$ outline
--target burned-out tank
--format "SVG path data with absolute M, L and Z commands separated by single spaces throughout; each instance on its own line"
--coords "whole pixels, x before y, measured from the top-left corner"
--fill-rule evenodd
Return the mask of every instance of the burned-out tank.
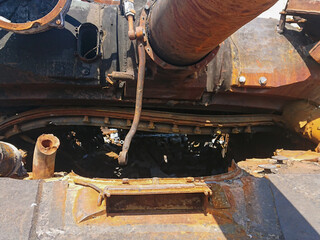
M 314 163 L 319 162 L 320 120 L 320 0 L 291 0 L 286 3 L 278 19 L 257 17 L 275 4 L 276 0 L 63 0 L 0 0 L 0 141 L 0 190 L 5 194 L 0 199 L 5 209 L 11 209 L 23 189 L 23 204 L 14 211 L 0 213 L 0 231 L 5 239 L 59 239 L 118 239 L 122 238 L 179 239 L 318 239 L 320 226 L 317 216 L 306 220 L 280 190 L 290 188 L 294 178 L 290 175 L 283 177 L 256 178 L 247 168 L 241 169 L 235 162 L 254 157 L 272 158 L 259 165 L 263 175 L 279 171 L 277 165 L 298 159 Z M 21 211 L 26 217 L 18 222 L 19 228 L 7 224 L 16 221 Z M 290 231 L 285 226 L 299 225 L 303 230 Z M 286 152 L 280 148 L 286 148 L 315 151 Z M 311 184 L 319 184 L 305 176 L 300 176 Z M 318 204 L 315 195 L 310 204 Z

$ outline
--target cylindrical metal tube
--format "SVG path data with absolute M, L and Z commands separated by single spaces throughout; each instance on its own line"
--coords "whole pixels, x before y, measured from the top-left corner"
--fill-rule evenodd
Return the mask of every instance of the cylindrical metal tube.
M 249 0 L 182 0 L 162 0 L 156 2 L 151 10 L 148 27 L 149 39 L 154 52 L 165 61 L 173 65 L 184 66 L 195 64 L 205 57 L 209 53 L 234 32 L 274 4 L 278 0 L 259 0 L 255 1 Z
M 44 179 L 49 178 L 54 176 L 55 158 L 57 149 L 59 148 L 60 142 L 58 138 L 51 134 L 42 134 L 37 140 L 35 147 L 33 158 L 33 167 L 32 171 L 33 175 L 33 179 Z
M 137 131 L 140 120 L 141 113 L 142 109 L 143 96 L 143 92 L 145 76 L 146 54 L 145 52 L 143 43 L 139 40 L 138 41 L 138 46 L 139 66 L 137 83 L 136 96 L 136 101 L 134 117 L 132 125 L 126 137 L 123 145 L 122 150 L 119 155 L 118 162 L 121 165 L 126 165 L 128 160 L 128 153 L 131 143 L 132 139 Z
M 22 166 L 22 158 L 21 154 L 17 148 L 11 144 L 4 142 L 0 142 L 0 177 L 8 177 L 16 173 L 17 173 L 18 169 Z

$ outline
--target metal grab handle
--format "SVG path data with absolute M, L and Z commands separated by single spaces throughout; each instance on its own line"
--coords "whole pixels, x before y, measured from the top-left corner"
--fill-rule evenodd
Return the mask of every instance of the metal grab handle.
M 145 73 L 146 57 L 143 41 L 139 39 L 137 40 L 138 44 L 139 65 L 138 72 L 137 86 L 136 93 L 136 99 L 135 112 L 133 122 L 131 127 L 125 139 L 122 150 L 119 155 L 118 162 L 121 165 L 126 165 L 128 161 L 128 156 L 127 156 L 130 146 L 132 139 L 136 132 L 140 121 L 141 112 L 142 108 L 143 92 Z

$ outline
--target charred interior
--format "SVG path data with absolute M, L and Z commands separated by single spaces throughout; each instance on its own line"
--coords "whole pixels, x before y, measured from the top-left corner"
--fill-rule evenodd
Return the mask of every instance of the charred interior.
M 138 132 L 133 139 L 129 154 L 129 161 L 127 166 L 120 166 L 117 160 L 122 147 L 123 141 L 128 131 L 122 129 L 74 126 L 72 127 L 48 127 L 31 131 L 9 138 L 8 141 L 26 153 L 24 158 L 26 170 L 31 173 L 34 147 L 37 137 L 44 132 L 50 132 L 60 139 L 60 147 L 56 157 L 55 171 L 68 173 L 72 171 L 84 177 L 97 178 L 113 178 L 117 179 L 130 178 L 153 178 L 200 177 L 227 173 L 232 161 L 241 161 L 251 158 L 268 158 L 278 149 L 305 150 L 314 149 L 316 145 L 296 135 L 280 128 L 275 128 L 267 132 L 234 134 L 200 135 L 174 134 Z

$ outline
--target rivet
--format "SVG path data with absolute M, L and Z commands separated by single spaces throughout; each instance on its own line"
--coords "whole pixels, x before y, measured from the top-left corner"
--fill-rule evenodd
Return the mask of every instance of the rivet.
M 194 178 L 192 177 L 188 177 L 187 180 L 188 183 L 193 183 L 194 182 Z
M 246 83 L 246 77 L 244 76 L 240 76 L 238 80 L 240 85 L 241 83 L 242 85 Z
M 267 78 L 266 77 L 262 77 L 259 79 L 259 83 L 261 86 L 265 86 L 267 83 Z
M 122 178 L 122 184 L 129 184 L 129 179 L 128 178 L 124 178 L 123 180 Z

